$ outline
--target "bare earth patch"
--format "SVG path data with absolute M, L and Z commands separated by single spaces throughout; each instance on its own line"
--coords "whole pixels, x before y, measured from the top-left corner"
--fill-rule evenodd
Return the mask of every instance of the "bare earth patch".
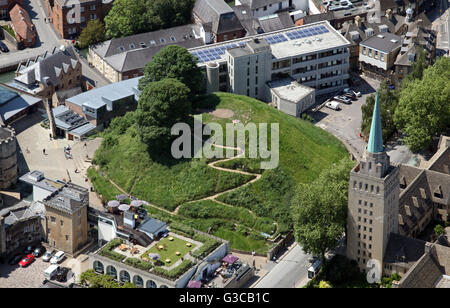
M 206 112 L 213 115 L 214 116 L 220 118 L 230 118 L 234 116 L 234 112 L 233 111 L 229 109 L 220 108 L 218 109 L 213 110 L 209 109 L 200 109 L 201 112 Z

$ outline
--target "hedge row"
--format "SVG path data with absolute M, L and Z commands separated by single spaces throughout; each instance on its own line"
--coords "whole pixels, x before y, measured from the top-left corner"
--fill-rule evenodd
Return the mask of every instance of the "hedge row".
M 197 258 L 201 258 L 206 256 L 210 253 L 216 248 L 220 245 L 220 242 L 214 239 L 210 238 L 206 240 L 200 248 L 192 252 L 192 256 L 193 256 Z
M 144 261 L 137 258 L 128 258 L 125 260 L 125 264 L 126 264 L 139 269 L 148 271 L 149 270 L 154 266 L 149 262 Z
M 160 275 L 172 280 L 176 279 L 186 272 L 193 264 L 194 263 L 190 260 L 183 260 L 180 265 L 170 270 L 166 270 L 160 267 L 155 267 L 153 268 L 153 272 Z
M 195 232 L 195 230 L 191 227 L 178 222 L 174 222 L 170 224 L 170 226 L 171 230 L 176 231 L 182 232 L 190 237 L 194 236 Z
M 119 253 L 113 251 L 111 250 L 123 243 L 123 240 L 117 238 L 112 240 L 101 249 L 98 254 L 102 256 L 107 257 L 113 260 L 120 262 L 124 261 L 123 260 L 126 256 L 123 255 Z

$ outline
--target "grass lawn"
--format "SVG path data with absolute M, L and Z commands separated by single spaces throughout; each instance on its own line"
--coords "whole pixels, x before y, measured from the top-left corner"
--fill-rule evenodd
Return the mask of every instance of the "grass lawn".
M 246 236 L 229 230 L 225 228 L 221 227 L 214 233 L 214 235 L 228 240 L 232 249 L 235 249 L 247 251 L 254 251 L 258 253 L 266 253 L 269 247 L 265 240 L 260 239 L 256 239 L 250 236 Z
M 115 196 L 122 193 L 106 179 L 98 173 L 99 172 L 92 167 L 90 167 L 87 172 L 88 172 L 88 176 L 91 181 L 95 187 L 96 191 L 102 195 L 102 201 L 106 202 L 115 199 Z
M 170 236 L 169 236 L 159 241 L 150 249 L 141 256 L 148 258 L 149 253 L 158 253 L 161 257 L 159 260 L 163 262 L 167 267 L 172 265 L 195 248 L 197 246 L 194 244 L 190 247 L 185 246 L 188 242 L 173 236 L 173 241 L 169 240 Z M 157 247 L 166 244 L 166 250 L 158 250 Z M 177 257 L 176 253 L 178 250 L 181 254 Z M 171 262 L 169 263 L 166 262 L 166 259 L 170 259 Z

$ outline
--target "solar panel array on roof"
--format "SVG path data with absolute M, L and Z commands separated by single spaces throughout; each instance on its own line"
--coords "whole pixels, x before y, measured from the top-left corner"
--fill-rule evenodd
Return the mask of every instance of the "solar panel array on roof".
M 270 44 L 276 44 L 282 42 L 287 41 L 287 38 L 282 34 L 278 34 L 276 35 L 270 36 L 263 38 Z
M 286 33 L 286 36 L 291 40 L 299 39 L 300 38 L 304 38 L 321 34 L 326 33 L 330 32 L 329 31 L 324 25 L 319 25 L 321 26 L 312 27 L 304 29 L 296 30 L 291 31 Z
M 238 43 L 234 43 L 226 45 L 217 46 L 217 47 L 212 46 L 212 47 L 192 52 L 193 56 L 197 57 L 199 63 L 202 63 L 210 61 L 217 60 L 221 58 L 221 56 L 225 54 L 226 49 L 233 48 L 240 46 L 245 45 L 245 42 L 240 42 Z

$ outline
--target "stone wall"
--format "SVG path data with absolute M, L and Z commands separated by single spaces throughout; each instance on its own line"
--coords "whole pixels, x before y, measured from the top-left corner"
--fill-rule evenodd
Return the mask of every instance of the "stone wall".
M 17 182 L 18 175 L 17 164 L 17 143 L 14 129 L 8 126 L 9 127 L 1 127 L 0 148 L 0 189 L 6 189 L 13 185 Z

